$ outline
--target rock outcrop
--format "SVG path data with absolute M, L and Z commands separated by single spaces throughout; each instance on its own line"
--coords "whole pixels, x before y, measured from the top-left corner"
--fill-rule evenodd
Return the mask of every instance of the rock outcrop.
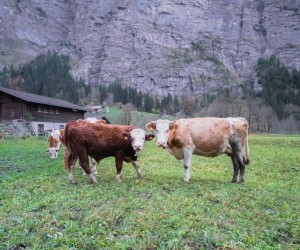
M 72 72 L 75 77 L 80 76 L 93 85 L 110 83 L 119 79 L 123 85 L 129 85 L 145 92 L 150 92 L 157 95 L 165 95 L 169 93 L 174 95 L 193 94 L 201 94 L 214 91 L 219 88 L 226 88 L 255 83 L 254 69 L 258 59 L 273 54 L 277 55 L 283 63 L 292 68 L 300 69 L 300 2 L 295 0 L 224 0 L 220 1 L 202 0 L 170 0 L 164 1 L 150 0 L 75 0 L 71 1 L 59 0 L 54 1 L 22 0 L 3 0 L 0 9 L 0 65 L 23 64 L 41 53 L 45 53 L 49 50 L 69 55 L 72 63 Z

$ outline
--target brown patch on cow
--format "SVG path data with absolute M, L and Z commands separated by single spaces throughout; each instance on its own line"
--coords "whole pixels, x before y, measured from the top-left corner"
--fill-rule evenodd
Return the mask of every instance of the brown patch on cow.
M 153 134 L 149 134 L 145 135 L 145 141 L 151 141 L 154 137 L 155 139 L 155 135 Z
M 150 122 L 151 123 L 147 123 L 146 126 L 147 129 L 152 131 L 156 129 L 156 125 L 154 123 Z
M 52 136 L 49 136 L 48 140 L 49 144 L 49 148 L 52 147 L 56 147 L 58 144 L 58 140 L 53 138 Z
M 65 136 L 65 131 L 66 130 L 62 129 L 60 131 L 60 139 L 63 145 L 65 145 L 65 139 L 64 134 Z

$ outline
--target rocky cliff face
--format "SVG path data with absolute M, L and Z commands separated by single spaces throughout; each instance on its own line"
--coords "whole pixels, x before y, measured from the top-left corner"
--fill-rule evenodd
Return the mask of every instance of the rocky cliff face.
M 3 0 L 0 9 L 0 65 L 6 65 L 24 63 L 39 54 L 52 50 L 71 56 L 73 76 L 81 76 L 92 84 L 106 84 L 118 80 L 127 85 L 133 86 L 144 92 L 148 91 L 158 95 L 170 93 L 174 95 L 208 93 L 220 87 L 228 87 L 254 83 L 254 68 L 259 58 L 275 54 L 288 66 L 300 70 L 300 2 L 296 0 L 174 0 L 167 1 L 153 0 L 75 0 L 71 1 L 63 0 L 50 1 L 46 0 Z

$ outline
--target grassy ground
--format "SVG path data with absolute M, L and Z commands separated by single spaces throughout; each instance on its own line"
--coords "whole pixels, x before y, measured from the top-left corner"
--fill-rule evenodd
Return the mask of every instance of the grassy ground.
M 145 148 L 139 157 L 144 175 L 144 179 L 138 180 L 132 165 L 125 164 L 123 171 L 123 182 L 118 185 L 115 180 L 115 170 L 113 158 L 103 160 L 98 167 L 98 186 L 92 186 L 78 168 L 76 172 L 77 184 L 73 185 L 68 182 L 66 172 L 63 168 L 62 151 L 57 159 L 50 159 L 44 151 L 47 147 L 46 138 L 8 139 L 0 142 L 0 249 L 70 249 L 300 249 L 300 230 L 299 226 L 300 196 L 300 136 L 250 136 L 251 164 L 246 168 L 245 184 L 231 184 L 232 166 L 229 158 L 225 156 L 215 158 L 193 157 L 190 183 L 182 182 L 183 170 L 181 164 L 165 151 L 155 146 L 155 140 L 145 144 Z

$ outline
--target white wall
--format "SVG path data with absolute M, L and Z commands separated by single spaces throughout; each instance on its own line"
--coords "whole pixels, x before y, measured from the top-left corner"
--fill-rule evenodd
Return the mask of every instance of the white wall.
M 38 135 L 38 126 L 39 124 L 43 124 L 44 126 L 44 130 L 61 129 L 60 126 L 63 126 L 64 127 L 66 123 L 62 123 L 46 122 L 40 122 L 32 121 L 31 124 L 31 126 L 35 133 L 35 135 Z

